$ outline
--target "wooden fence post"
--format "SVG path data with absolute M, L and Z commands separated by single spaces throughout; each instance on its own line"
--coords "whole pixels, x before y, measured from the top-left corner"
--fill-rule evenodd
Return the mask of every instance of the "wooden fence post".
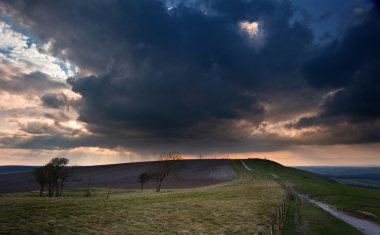
M 277 212 L 277 229 L 280 234 L 281 229 L 280 224 L 280 217 L 281 217 L 280 213 L 280 209 L 278 209 Z
M 273 215 L 270 220 L 270 233 L 271 235 L 280 234 L 283 228 L 285 223 L 287 210 L 288 202 L 294 194 L 293 190 L 293 186 L 287 185 L 285 186 L 286 192 L 283 198 L 282 198 L 280 206 L 278 207 Z M 263 233 L 260 229 L 257 234 L 263 234 L 265 233 L 265 228 Z
M 275 231 L 274 230 L 274 222 L 273 215 L 270 221 L 270 229 L 271 235 L 274 235 Z

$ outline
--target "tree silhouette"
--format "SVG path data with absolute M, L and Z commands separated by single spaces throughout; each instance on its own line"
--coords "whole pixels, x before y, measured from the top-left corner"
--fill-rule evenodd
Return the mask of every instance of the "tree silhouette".
M 71 168 L 72 167 L 68 167 L 69 159 L 56 157 L 54 158 L 48 163 L 42 167 L 35 169 L 34 173 L 35 175 L 35 181 L 39 184 L 40 188 L 40 196 L 42 196 L 46 186 L 47 188 L 49 197 L 53 197 L 54 195 L 57 197 L 61 196 L 64 186 L 65 181 L 72 175 Z
M 165 154 L 162 154 L 153 165 L 149 171 L 151 175 L 155 178 L 157 184 L 156 191 L 156 192 L 160 192 L 162 181 L 170 175 L 174 173 L 178 170 L 180 166 L 179 161 L 183 159 L 183 156 L 177 153 L 173 152 Z
M 144 185 L 147 182 L 152 178 L 152 175 L 148 172 L 145 172 L 141 173 L 138 179 L 138 181 L 141 185 L 141 191 L 143 191 Z
M 43 195 L 43 193 L 47 184 L 46 169 L 43 167 L 41 167 L 36 169 L 35 168 L 34 173 L 35 181 L 39 184 L 40 188 L 40 197 L 44 196 Z

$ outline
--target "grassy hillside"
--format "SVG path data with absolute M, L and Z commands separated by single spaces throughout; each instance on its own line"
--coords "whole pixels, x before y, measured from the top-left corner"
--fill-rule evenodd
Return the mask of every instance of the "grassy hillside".
M 340 184 L 334 181 L 319 175 L 313 173 L 307 172 L 293 168 L 285 167 L 274 162 L 257 159 L 246 160 L 246 164 L 248 165 L 258 173 L 264 176 L 267 175 L 284 183 L 289 182 L 293 184 L 297 191 L 310 195 L 310 196 L 326 203 L 334 206 L 341 210 L 345 211 L 359 217 L 361 217 L 380 223 L 380 191 L 370 189 L 358 188 Z
M 238 179 L 232 182 L 197 189 L 165 190 L 160 193 L 156 193 L 151 190 L 141 192 L 134 190 L 111 190 L 111 194 L 108 200 L 105 200 L 107 189 L 92 189 L 92 197 L 84 197 L 86 190 L 72 190 L 64 192 L 63 198 L 39 198 L 36 192 L 4 195 L 0 196 L 0 234 L 12 233 L 39 234 L 43 232 L 51 234 L 95 233 L 120 234 L 219 234 L 252 234 L 257 232 L 258 225 L 268 225 L 269 219 L 279 204 L 284 195 L 284 191 L 280 185 L 273 180 L 256 177 L 246 173 L 238 161 L 231 164 L 238 174 Z

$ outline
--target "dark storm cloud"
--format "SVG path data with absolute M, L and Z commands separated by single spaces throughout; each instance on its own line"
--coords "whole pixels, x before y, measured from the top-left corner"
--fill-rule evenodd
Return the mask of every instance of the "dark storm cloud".
M 321 126 L 330 128 L 331 136 L 326 141 L 334 142 L 338 139 L 348 137 L 344 143 L 361 142 L 380 142 L 380 126 L 379 122 L 380 118 L 380 51 L 378 44 L 380 40 L 380 20 L 378 12 L 373 9 L 367 14 L 360 16 L 356 23 L 346 31 L 341 40 L 333 42 L 325 48 L 317 58 L 312 60 L 307 63 L 306 69 L 312 69 L 307 73 L 313 75 L 309 78 L 312 84 L 319 87 L 336 87 L 340 89 L 331 96 L 321 105 L 319 113 L 315 116 L 303 117 L 292 127 L 301 128 L 316 126 Z
M 328 99 L 320 108 L 320 112 L 315 116 L 303 117 L 296 123 L 290 126 L 301 129 L 316 126 L 323 127 L 325 135 L 314 142 L 320 142 L 333 144 L 338 143 L 359 143 L 380 142 L 380 103 L 380 80 L 377 75 L 380 71 L 377 69 L 377 73 L 372 72 L 364 73 L 358 78 L 354 80 L 351 84 Z
M 380 119 L 380 80 L 378 76 L 380 73 L 380 67 L 374 68 L 368 71 L 362 71 L 358 77 L 352 81 L 348 86 L 343 89 L 336 92 L 333 96 L 328 98 L 324 104 L 320 108 L 319 115 L 301 118 L 295 126 L 299 128 L 311 126 L 323 125 L 326 126 L 333 126 L 340 123 L 349 123 L 353 125 L 357 123 L 372 123 L 379 119 Z
M 319 21 L 322 21 L 330 18 L 332 14 L 332 12 L 330 11 L 326 11 L 325 13 L 321 14 L 318 18 Z
M 374 44 L 379 41 L 379 20 L 373 11 L 364 13 L 346 32 L 342 37 L 326 45 L 315 45 L 312 30 L 305 19 L 293 17 L 295 10 L 290 1 L 194 1 L 203 7 L 181 3 L 169 10 L 163 2 L 151 0 L 133 1 L 49 1 L 3 0 L 2 7 L 6 13 L 28 27 L 38 37 L 44 41 L 52 40 L 54 53 L 58 56 L 76 63 L 83 71 L 90 71 L 93 75 L 72 78 L 68 80 L 73 90 L 81 95 L 81 101 L 76 105 L 81 121 L 85 122 L 91 132 L 104 137 L 96 141 L 98 145 L 113 145 L 158 146 L 169 141 L 179 146 L 194 146 L 196 141 L 207 140 L 213 145 L 223 148 L 227 142 L 241 149 L 260 148 L 253 141 L 262 142 L 259 137 L 250 139 L 250 129 L 264 120 L 269 111 L 265 105 L 279 99 L 280 93 L 283 106 L 276 115 L 283 117 L 288 112 L 301 113 L 307 104 L 300 104 L 298 109 L 292 106 L 293 100 L 303 100 L 314 104 L 324 90 L 343 88 L 322 106 L 320 114 L 314 117 L 305 117 L 292 127 L 312 126 L 322 122 L 333 125 L 344 120 L 365 122 L 378 119 L 378 111 L 373 111 L 379 98 L 376 88 L 379 80 L 373 68 L 378 65 L 379 49 Z M 259 22 L 259 34 L 251 37 L 239 27 L 239 22 Z M 54 95 L 47 95 L 42 98 L 45 105 L 58 108 L 64 104 L 64 100 Z M 284 140 L 277 141 L 275 137 L 267 137 L 278 143 L 288 142 Z M 309 98 L 304 98 L 305 91 L 310 92 Z
M 380 22 L 379 13 L 376 8 L 359 15 L 354 19 L 353 26 L 349 27 L 343 35 L 341 39 L 337 39 L 327 45 L 323 45 L 315 50 L 316 55 L 310 60 L 305 62 L 304 71 L 309 82 L 314 86 L 319 88 L 328 87 L 342 87 L 356 77 L 363 76 L 365 80 L 368 74 L 363 75 L 359 74 L 362 70 L 368 70 L 368 66 L 376 68 L 378 66 L 380 55 L 380 48 L 378 44 L 380 37 Z
M 48 93 L 44 95 L 41 98 L 42 101 L 45 106 L 57 109 L 68 104 L 68 100 L 67 96 L 63 93 Z

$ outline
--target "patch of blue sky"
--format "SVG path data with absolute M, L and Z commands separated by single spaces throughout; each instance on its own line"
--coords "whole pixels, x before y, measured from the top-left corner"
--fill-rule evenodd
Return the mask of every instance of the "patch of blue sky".
M 12 50 L 11 48 L 7 47 L 0 47 L 0 54 L 4 55 L 5 57 L 9 57 Z
M 11 18 L 7 16 L 0 16 L 0 23 L 1 21 L 9 25 L 10 25 L 13 30 L 24 35 L 28 37 L 28 41 L 27 42 L 28 46 L 30 46 L 34 43 L 35 44 L 43 44 L 43 41 L 31 33 L 31 32 L 28 28 L 21 26 L 18 22 Z
M 76 66 L 59 58 L 54 56 L 50 53 L 46 43 L 34 37 L 30 34 L 25 34 L 27 31 L 18 31 L 19 28 L 13 26 L 4 21 L 0 21 L 2 24 L 2 30 L 0 33 L 0 37 L 3 41 L 0 44 L 0 57 L 4 58 L 13 63 L 14 63 L 33 71 L 39 71 L 50 75 L 53 79 L 64 80 L 74 75 L 77 70 Z

